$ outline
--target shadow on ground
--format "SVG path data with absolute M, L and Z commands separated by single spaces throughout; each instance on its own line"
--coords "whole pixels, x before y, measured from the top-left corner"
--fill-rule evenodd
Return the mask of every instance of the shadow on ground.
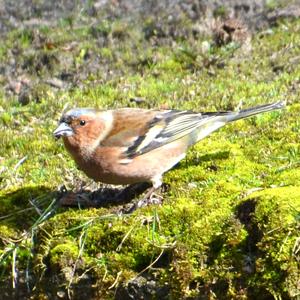
M 134 200 L 144 193 L 151 186 L 148 182 L 129 186 L 123 189 L 115 188 L 101 188 L 94 190 L 82 189 L 76 192 L 68 191 L 63 187 L 58 190 L 52 190 L 44 186 L 27 187 L 23 187 L 16 190 L 0 196 L 0 224 L 9 225 L 9 227 L 19 231 L 29 230 L 41 217 L 44 221 L 54 215 L 60 209 L 64 209 L 70 207 L 86 208 L 91 207 L 102 208 L 115 207 L 114 211 L 120 213 L 126 213 L 134 204 Z

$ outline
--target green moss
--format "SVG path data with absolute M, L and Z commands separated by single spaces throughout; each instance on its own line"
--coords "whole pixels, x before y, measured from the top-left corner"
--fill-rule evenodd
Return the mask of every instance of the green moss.
M 297 289 L 297 283 L 299 276 L 298 270 L 299 264 L 299 253 L 295 253 L 295 247 L 298 236 L 299 229 L 300 193 L 299 187 L 286 187 L 269 189 L 254 193 L 251 197 L 255 203 L 255 213 L 253 216 L 253 220 L 261 232 L 261 238 L 257 245 L 259 255 L 256 261 L 256 279 L 260 280 L 260 284 L 275 295 L 287 293 L 290 297 L 294 297 Z
M 72 266 L 75 262 L 78 256 L 79 250 L 77 244 L 69 240 L 63 240 L 57 245 L 53 245 L 53 246 L 50 252 L 50 267 L 57 266 L 61 268 L 65 268 L 67 266 Z
M 15 232 L 12 227 L 9 226 L 4 224 L 1 224 L 0 229 L 1 235 L 1 239 L 3 244 L 11 239 L 15 238 Z

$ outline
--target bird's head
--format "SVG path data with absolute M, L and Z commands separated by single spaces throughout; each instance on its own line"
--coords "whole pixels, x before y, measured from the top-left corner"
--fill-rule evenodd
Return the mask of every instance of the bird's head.
M 86 152 L 90 152 L 95 149 L 101 141 L 105 133 L 107 128 L 110 124 L 110 116 L 106 113 L 95 109 L 89 108 L 75 108 L 77 109 L 72 109 L 65 113 L 64 113 L 59 122 L 59 125 L 53 133 L 56 138 L 62 137 L 66 146 L 72 153 L 72 149 L 80 149 Z

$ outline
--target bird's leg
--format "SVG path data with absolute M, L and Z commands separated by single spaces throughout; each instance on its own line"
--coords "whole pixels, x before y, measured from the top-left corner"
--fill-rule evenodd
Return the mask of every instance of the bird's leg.
M 152 180 L 152 186 L 148 191 L 144 196 L 144 197 L 137 202 L 136 202 L 132 205 L 124 210 L 120 211 L 121 214 L 129 214 L 133 212 L 137 209 L 151 204 L 161 204 L 163 199 L 163 197 L 162 196 L 155 193 L 156 190 L 161 187 L 164 192 L 168 189 L 168 185 L 163 185 L 160 176 L 160 180 L 158 180 L 154 182 Z
M 152 177 L 151 183 L 152 181 L 152 186 L 142 199 L 138 201 L 137 206 L 138 208 L 141 207 L 151 204 L 161 204 L 162 202 L 162 196 L 160 195 L 155 194 L 155 192 L 162 184 L 162 180 L 161 176 L 153 178 Z

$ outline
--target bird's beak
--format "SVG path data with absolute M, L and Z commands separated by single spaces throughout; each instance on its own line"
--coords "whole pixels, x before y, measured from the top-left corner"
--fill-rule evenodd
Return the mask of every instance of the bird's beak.
M 54 137 L 57 138 L 61 138 L 59 137 L 63 136 L 67 137 L 73 135 L 74 133 L 72 129 L 67 123 L 63 122 L 61 123 L 60 123 L 56 130 L 53 133 Z

